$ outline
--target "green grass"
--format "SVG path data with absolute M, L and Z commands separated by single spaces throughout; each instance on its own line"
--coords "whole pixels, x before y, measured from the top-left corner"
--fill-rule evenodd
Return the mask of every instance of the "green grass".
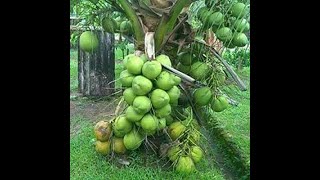
M 233 106 L 229 108 L 222 112 L 214 113 L 214 115 L 220 124 L 222 128 L 226 130 L 231 138 L 238 147 L 249 160 L 250 156 L 250 83 L 245 80 L 244 81 L 247 86 L 248 90 L 246 91 L 240 91 L 239 88 L 234 85 L 224 88 L 224 92 L 230 96 L 231 98 L 239 103 L 238 106 Z M 242 79 L 248 79 L 250 76 L 250 68 L 245 67 L 241 72 L 238 72 Z
M 234 85 L 230 85 L 224 88 L 224 92 L 231 98 L 239 103 L 238 106 L 231 106 L 227 109 L 222 112 L 214 112 L 208 123 L 208 128 L 212 137 L 217 141 L 218 148 L 222 154 L 225 158 L 225 166 L 232 167 L 233 171 L 240 177 L 247 179 L 249 174 L 250 166 L 250 83 L 249 79 L 250 75 L 250 67 L 244 69 L 238 73 L 241 78 L 247 86 L 248 90 L 246 91 L 240 91 L 239 88 Z
M 243 151 L 243 154 L 249 157 L 250 155 L 250 93 L 251 92 L 248 91 L 244 92 L 237 92 L 237 94 L 234 93 L 232 97 L 235 100 L 239 102 L 238 106 L 236 106 L 229 108 L 222 112 L 216 113 L 214 113 L 214 115 L 220 124 L 222 128 L 223 128 L 228 132 L 230 137 L 238 146 L 241 151 Z M 233 87 L 233 90 L 235 90 L 235 87 Z
M 151 163 L 159 159 L 156 155 L 148 155 L 147 158 L 148 165 L 143 165 L 143 150 L 130 152 L 129 155 L 132 159 L 130 165 L 126 167 L 119 167 L 113 162 L 108 160 L 108 158 L 97 153 L 95 151 L 93 143 L 94 136 L 93 135 L 93 128 L 94 124 L 87 119 L 80 116 L 71 118 L 70 123 L 72 128 L 79 127 L 77 134 L 70 139 L 70 177 L 75 180 L 90 179 L 100 180 L 109 179 L 185 179 L 201 179 L 205 180 L 210 179 L 217 180 L 221 180 L 225 179 L 220 170 L 215 164 L 210 164 L 207 157 L 196 165 L 197 171 L 187 176 L 176 173 L 172 168 L 166 169 L 161 167 L 162 164 L 157 164 L 151 165 Z

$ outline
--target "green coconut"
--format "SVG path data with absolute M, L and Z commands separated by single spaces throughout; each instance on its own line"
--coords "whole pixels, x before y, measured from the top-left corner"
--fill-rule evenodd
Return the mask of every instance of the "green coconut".
M 178 63 L 177 66 L 177 70 L 178 70 L 186 74 L 188 74 L 190 72 L 191 68 L 191 66 L 186 66 L 180 63 Z
M 149 61 L 145 63 L 142 68 L 142 74 L 146 77 L 151 80 L 155 79 L 158 75 L 159 76 L 162 70 L 162 66 L 160 62 L 156 61 Z
M 143 137 L 142 136 L 139 132 L 134 129 L 133 130 L 129 132 L 129 133 L 124 136 L 123 141 L 126 148 L 126 149 L 131 150 L 137 150 L 135 149 L 139 148 L 143 141 Z
M 120 32 L 127 35 L 131 33 L 132 33 L 132 26 L 130 21 L 122 21 L 120 24 Z
M 119 15 L 116 19 L 115 17 L 115 21 L 117 24 L 117 30 L 120 31 L 120 25 L 123 20 Z
M 168 104 L 166 105 L 161 108 L 155 110 L 155 114 L 158 118 L 162 118 L 167 116 L 170 115 L 171 111 L 171 106 L 172 105 Z
M 165 71 L 162 71 L 158 77 L 156 79 L 156 83 L 157 87 L 164 90 L 168 90 L 172 88 L 173 87 L 175 83 L 170 73 Z
M 113 134 L 117 137 L 122 137 L 126 134 L 116 129 L 113 129 Z
M 103 155 L 106 155 L 110 153 L 111 152 L 110 143 L 111 145 L 110 141 L 100 142 L 102 141 L 96 141 L 95 144 L 95 150 L 99 153 Z
M 170 147 L 167 152 L 167 157 L 168 155 L 169 160 L 173 162 L 178 158 L 181 151 L 181 148 L 177 145 Z
M 218 112 L 220 112 L 228 108 L 229 103 L 228 102 L 227 98 L 223 96 L 219 96 L 218 98 L 214 99 L 215 100 L 211 102 L 213 103 L 211 103 L 213 111 Z
M 189 174 L 195 170 L 195 166 L 193 161 L 192 160 L 189 156 L 181 156 L 178 161 L 175 167 L 175 169 L 178 173 L 185 174 Z
M 221 25 L 224 21 L 224 16 L 221 12 L 217 11 L 219 12 L 215 12 L 210 15 L 207 19 L 208 22 L 207 22 L 209 26 L 216 26 L 214 25 L 218 26 Z
M 237 3 L 233 5 L 231 9 L 231 15 L 238 18 L 241 18 L 246 15 L 249 11 L 248 5 L 247 7 L 244 3 Z
M 158 128 L 157 129 L 158 131 L 163 130 L 166 126 L 166 118 L 162 118 L 158 119 L 159 121 Z
M 167 91 L 167 95 L 168 94 L 170 99 L 169 103 L 171 104 L 177 102 L 178 102 L 178 100 L 180 96 L 181 93 L 179 88 L 177 86 L 173 86 L 170 90 Z
M 112 128 L 114 133 L 116 137 L 122 137 L 126 134 L 132 130 L 133 126 L 133 124 L 129 121 L 128 121 L 124 115 L 119 115 L 121 116 L 118 116 L 115 120 L 113 124 L 113 128 Z
M 106 17 L 102 19 L 102 23 L 101 24 L 104 30 L 105 31 L 109 33 L 114 33 L 116 31 L 117 27 L 117 23 L 114 19 L 107 17 Z
M 209 21 L 208 21 L 210 16 L 213 12 L 209 10 L 208 10 L 204 12 L 200 18 L 201 21 L 204 25 L 204 27 L 209 27 L 210 25 L 209 26 Z
M 140 57 L 136 56 L 130 56 L 130 59 L 129 57 L 126 63 L 126 67 L 129 73 L 134 74 L 132 75 L 136 75 L 141 74 L 142 68 L 144 64 L 143 60 Z
M 157 130 L 159 122 L 158 118 L 153 115 L 152 115 L 149 113 L 147 114 L 142 118 L 140 124 L 141 122 L 141 126 L 146 134 L 149 135 L 153 135 L 156 130 Z
M 201 158 L 202 160 L 203 154 L 203 150 L 198 146 L 192 146 L 190 149 L 190 154 L 192 159 L 194 163 L 196 163 L 200 162 Z
M 126 148 L 123 141 L 123 138 L 113 137 L 112 142 L 113 151 L 118 154 L 124 154 L 126 152 Z
M 239 32 L 243 32 L 244 33 L 249 31 L 250 27 L 250 25 L 246 19 L 239 19 L 235 21 L 234 26 L 235 30 Z
M 198 62 L 193 63 L 191 67 L 190 74 L 191 76 L 197 80 L 201 80 L 205 78 L 210 72 L 210 67 L 205 63 L 197 61 Z
M 216 32 L 216 35 L 218 39 L 224 42 L 226 41 L 230 41 L 232 38 L 232 30 L 228 27 L 221 27 L 223 28 L 219 28 Z
M 144 114 L 150 111 L 150 110 L 152 106 L 151 101 L 148 97 L 144 96 L 138 96 L 134 99 L 132 107 L 135 111 L 140 114 Z
M 120 82 L 121 83 L 123 87 L 131 87 L 132 85 L 133 80 L 135 77 L 134 75 L 130 74 L 127 70 L 123 70 L 120 74 L 119 78 Z
M 204 7 L 200 8 L 197 12 L 197 16 L 198 18 L 202 17 L 204 13 L 208 11 L 208 8 L 207 7 Z
M 151 97 L 150 95 L 151 102 L 154 108 L 159 109 L 157 108 L 161 108 L 168 104 L 169 104 L 170 100 L 170 98 L 167 92 L 161 89 L 156 89 L 151 92 Z
M 179 121 L 175 122 L 174 122 L 169 126 L 168 131 L 168 133 L 171 138 L 173 141 L 177 139 L 177 138 L 181 136 L 186 129 L 186 126 L 185 126 Z
M 126 111 L 125 116 L 126 114 L 126 118 L 128 121 L 135 122 L 140 121 L 144 115 L 145 114 L 141 114 L 137 112 L 136 112 L 132 106 L 129 106 Z
M 128 54 L 130 55 L 125 56 L 123 60 L 123 65 L 124 69 L 127 69 L 127 62 L 130 57 L 134 57 L 136 55 L 132 54 Z
M 243 33 L 237 33 L 234 35 L 234 39 L 233 37 L 232 42 L 235 46 L 239 47 L 243 47 L 249 43 L 247 36 Z
M 195 104 L 200 106 L 204 106 L 210 103 L 210 102 L 212 98 L 212 94 L 213 96 L 211 89 L 208 87 L 200 87 L 202 88 L 198 88 L 194 93 L 193 96 Z
M 181 82 L 181 78 L 173 74 L 171 74 L 171 77 L 175 86 L 179 85 Z
M 139 96 L 145 95 L 150 92 L 153 86 L 152 87 L 152 82 L 148 79 L 146 77 L 142 76 L 138 75 L 140 76 L 136 76 L 132 81 L 132 88 L 133 92 L 137 95 L 141 95 Z
M 192 58 L 193 60 L 192 55 L 190 52 L 183 52 L 178 54 L 178 59 L 180 63 L 186 66 L 188 66 L 192 64 Z
M 156 61 L 157 61 L 164 65 L 171 67 L 172 65 L 170 59 L 167 55 L 161 54 L 163 55 L 160 55 L 156 57 Z
M 166 121 L 166 125 L 168 126 L 172 124 L 174 121 L 172 116 L 170 115 L 169 115 L 165 117 Z
M 93 32 L 89 31 L 84 31 L 80 36 L 79 41 L 79 45 L 81 50 L 87 52 L 92 52 L 98 49 L 99 43 L 97 35 Z
M 123 93 L 124 99 L 127 103 L 127 104 L 132 105 L 134 100 L 136 97 L 136 96 L 133 91 L 132 88 L 129 88 L 125 89 Z

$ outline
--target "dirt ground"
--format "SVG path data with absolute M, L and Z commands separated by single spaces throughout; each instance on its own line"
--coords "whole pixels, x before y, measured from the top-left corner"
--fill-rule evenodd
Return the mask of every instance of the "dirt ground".
M 93 124 L 101 120 L 111 120 L 114 116 L 116 108 L 120 100 L 120 97 L 114 97 L 106 99 L 94 99 L 83 97 L 79 94 L 75 93 L 71 93 L 70 96 L 70 138 L 74 137 L 78 132 L 80 130 L 80 126 L 77 122 L 76 124 L 77 117 L 81 117 L 86 119 L 92 123 Z M 122 108 L 118 111 L 121 112 Z
M 108 118 L 113 118 L 116 107 L 119 102 L 120 98 L 116 97 L 110 98 L 106 100 L 106 99 L 95 100 L 84 97 L 80 97 L 82 96 L 78 94 L 70 94 L 70 96 L 76 97 L 70 100 L 70 119 L 75 116 L 81 115 L 82 116 L 94 122 L 99 121 L 97 120 Z

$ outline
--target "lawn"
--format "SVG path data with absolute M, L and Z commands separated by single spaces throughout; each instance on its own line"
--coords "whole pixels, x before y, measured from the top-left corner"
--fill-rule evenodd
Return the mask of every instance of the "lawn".
M 225 111 L 217 113 L 213 113 L 219 123 L 221 128 L 224 128 L 233 142 L 237 145 L 239 149 L 246 158 L 250 160 L 250 83 L 248 79 L 250 76 L 250 68 L 244 68 L 242 72 L 239 73 L 247 86 L 249 90 L 245 91 L 240 91 L 239 88 L 234 85 L 224 88 L 224 92 L 230 96 L 231 98 L 239 103 L 238 105 L 227 109 Z

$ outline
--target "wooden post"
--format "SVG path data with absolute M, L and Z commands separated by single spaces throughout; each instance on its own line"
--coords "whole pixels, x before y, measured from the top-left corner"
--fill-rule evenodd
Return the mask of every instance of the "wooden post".
M 93 31 L 97 34 L 99 41 L 99 47 L 96 51 L 92 53 L 88 53 L 81 50 L 78 42 L 78 88 L 79 92 L 83 94 L 83 96 L 104 96 L 109 95 L 115 92 L 114 90 L 115 84 L 114 85 L 115 73 L 114 71 L 115 67 L 114 39 L 114 35 L 100 30 Z

